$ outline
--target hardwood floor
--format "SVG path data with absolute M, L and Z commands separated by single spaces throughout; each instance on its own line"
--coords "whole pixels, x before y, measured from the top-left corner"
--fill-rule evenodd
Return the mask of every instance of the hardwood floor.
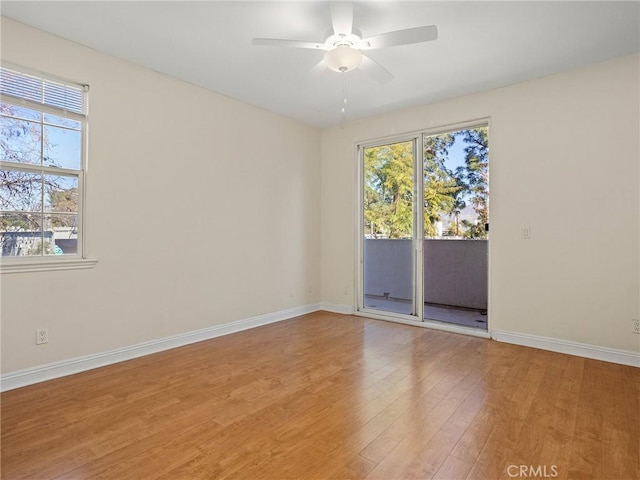
M 2 394 L 2 479 L 8 479 L 290 479 L 489 479 L 508 478 L 640 479 L 640 369 L 409 326 L 321 312 L 291 320 L 207 341 Z

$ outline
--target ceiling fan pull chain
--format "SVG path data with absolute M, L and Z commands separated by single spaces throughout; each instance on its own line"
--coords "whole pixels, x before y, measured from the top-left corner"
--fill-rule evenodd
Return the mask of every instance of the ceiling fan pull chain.
M 343 71 L 342 76 L 343 83 L 342 88 L 342 105 L 341 109 L 342 117 L 342 123 L 344 124 L 346 118 L 346 114 L 347 92 L 347 77 L 345 73 Z

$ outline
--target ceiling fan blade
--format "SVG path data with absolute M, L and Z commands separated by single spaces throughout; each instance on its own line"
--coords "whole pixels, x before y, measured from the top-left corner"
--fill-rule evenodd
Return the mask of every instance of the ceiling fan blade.
M 406 29 L 390 32 L 366 38 L 362 41 L 364 49 L 373 49 L 397 46 L 426 42 L 436 40 L 438 36 L 438 30 L 434 24 L 429 26 L 425 26 Z
M 326 50 L 324 43 L 319 43 L 303 41 L 280 39 L 258 38 L 253 38 L 251 43 L 255 46 L 270 46 L 275 47 L 298 48 L 302 48 L 320 50 Z
M 367 74 L 372 78 L 382 84 L 386 84 L 395 78 L 390 72 L 369 57 L 363 54 L 361 65 L 357 67 Z
M 353 4 L 350 2 L 344 2 L 330 1 L 330 10 L 334 34 L 339 35 L 349 35 L 352 33 L 353 21 Z
M 327 72 L 328 69 L 323 59 L 320 62 L 315 65 L 314 66 L 310 71 L 310 75 L 313 77 L 317 77 Z

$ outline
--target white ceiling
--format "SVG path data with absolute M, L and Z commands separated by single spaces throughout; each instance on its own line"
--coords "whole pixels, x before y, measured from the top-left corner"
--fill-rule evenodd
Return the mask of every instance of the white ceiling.
M 369 51 L 368 55 L 396 76 L 392 82 L 381 86 L 358 70 L 345 74 L 328 71 L 314 76 L 310 71 L 322 58 L 322 51 L 251 46 L 252 37 L 287 38 L 322 42 L 331 27 L 328 2 L 110 1 L 5 1 L 1 2 L 2 15 L 225 95 L 319 127 L 341 123 L 342 89 L 345 76 L 348 100 L 346 116 L 347 121 L 401 108 L 507 85 L 634 53 L 640 50 L 640 2 L 589 1 L 483 2 L 479 1 L 361 2 L 354 3 L 354 25 L 365 37 L 399 29 L 436 24 L 440 37 L 434 42 Z

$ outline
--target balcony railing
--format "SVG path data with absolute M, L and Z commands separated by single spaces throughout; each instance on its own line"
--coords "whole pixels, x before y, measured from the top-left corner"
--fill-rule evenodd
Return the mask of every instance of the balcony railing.
M 487 240 L 453 240 L 429 239 L 424 241 L 424 303 L 480 310 L 487 310 L 488 275 Z M 373 296 L 404 301 L 410 301 L 412 297 L 412 241 L 401 239 L 364 239 L 364 290 L 365 296 Z

